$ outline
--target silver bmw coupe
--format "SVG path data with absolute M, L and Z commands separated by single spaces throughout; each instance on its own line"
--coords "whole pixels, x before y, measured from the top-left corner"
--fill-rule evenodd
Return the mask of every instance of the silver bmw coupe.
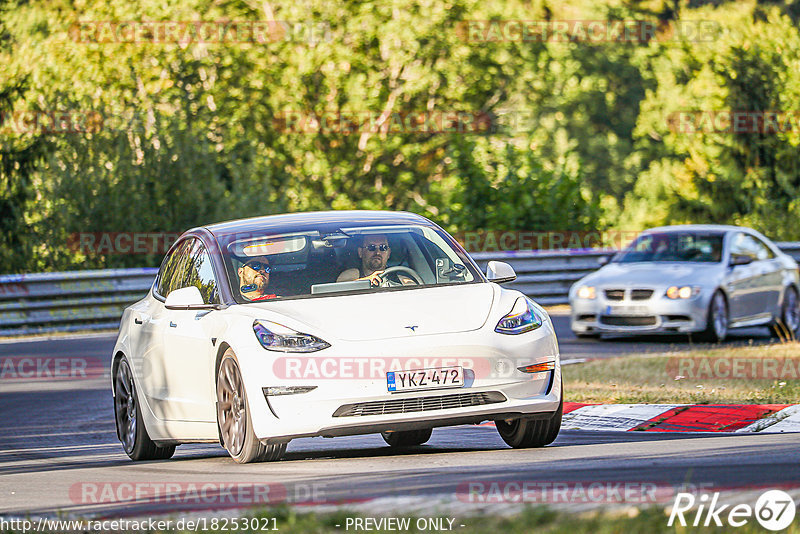
M 575 283 L 570 289 L 571 328 L 578 337 L 597 337 L 604 333 L 699 333 L 702 339 L 714 342 L 723 340 L 731 328 L 759 326 L 770 326 L 780 335 L 791 338 L 800 326 L 798 264 L 763 235 L 749 228 L 717 225 L 679 225 L 651 229 L 641 233 L 628 248 L 618 254 L 606 265 Z

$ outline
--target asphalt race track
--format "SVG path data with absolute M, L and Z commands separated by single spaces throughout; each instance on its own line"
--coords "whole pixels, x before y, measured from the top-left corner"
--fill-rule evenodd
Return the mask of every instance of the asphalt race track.
M 220 492 L 223 487 L 246 488 L 267 484 L 271 492 L 259 502 L 372 506 L 375 513 L 386 513 L 398 506 L 430 506 L 447 501 L 453 511 L 482 505 L 491 514 L 510 502 L 485 502 L 477 488 L 488 488 L 491 482 L 513 488 L 524 482 L 581 484 L 626 482 L 648 488 L 673 488 L 682 484 L 711 491 L 741 491 L 747 488 L 800 488 L 800 452 L 797 434 L 669 434 L 626 432 L 563 431 L 553 445 L 544 449 L 512 450 L 505 445 L 491 426 L 477 426 L 436 429 L 428 444 L 401 453 L 390 449 L 378 435 L 329 439 L 319 438 L 294 440 L 284 460 L 276 463 L 236 465 L 218 445 L 186 445 L 179 447 L 172 461 L 133 463 L 124 454 L 114 432 L 113 411 L 107 369 L 95 369 L 86 380 L 40 381 L 5 379 L 0 382 L 0 516 L 52 516 L 57 512 L 104 517 L 138 517 L 164 512 L 198 511 L 247 506 L 249 496 L 229 501 L 218 495 L 202 502 L 196 500 L 132 499 L 133 492 L 171 486 L 179 494 L 196 485 L 211 484 Z M 26 356 L 95 359 L 107 367 L 115 336 L 97 336 L 0 343 L 0 360 Z M 691 346 L 686 338 L 638 338 L 595 341 L 576 340 L 568 331 L 567 317 L 555 316 L 563 359 L 615 356 L 635 352 L 681 349 Z M 766 329 L 755 329 L 736 336 L 730 343 L 771 342 Z M 658 503 L 672 504 L 672 494 L 660 495 Z

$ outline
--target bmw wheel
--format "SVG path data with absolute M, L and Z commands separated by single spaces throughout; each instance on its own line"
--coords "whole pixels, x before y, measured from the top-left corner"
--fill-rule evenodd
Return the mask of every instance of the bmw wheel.
M 541 420 L 521 418 L 495 421 L 496 428 L 502 439 L 510 446 L 514 448 L 530 448 L 546 446 L 555 440 L 560 430 L 563 412 L 563 395 L 556 412 L 548 419 Z
M 127 455 L 134 461 L 147 460 L 168 459 L 175 453 L 175 445 L 159 446 L 152 441 L 145 427 L 141 413 L 140 405 L 131 369 L 127 359 L 123 357 L 119 362 L 114 376 L 114 403 L 117 434 Z
M 421 445 L 429 440 L 432 434 L 432 429 L 427 429 L 406 431 L 402 431 L 382 432 L 381 435 L 386 443 L 393 447 L 408 447 Z
M 728 313 L 727 302 L 722 292 L 718 290 L 713 294 L 709 307 L 707 317 L 707 327 L 701 334 L 701 338 L 706 341 L 713 342 L 721 342 L 726 338 L 728 330 Z
M 222 358 L 217 375 L 217 419 L 223 445 L 234 460 L 238 463 L 245 463 L 265 461 L 274 461 L 280 459 L 286 450 L 287 443 L 264 445 L 256 438 L 249 415 L 247 398 L 238 363 L 232 350 L 228 348 Z
M 785 292 L 780 319 L 772 325 L 773 332 L 778 336 L 782 338 L 795 339 L 797 332 L 800 327 L 800 301 L 796 290 L 792 287 L 788 287 Z

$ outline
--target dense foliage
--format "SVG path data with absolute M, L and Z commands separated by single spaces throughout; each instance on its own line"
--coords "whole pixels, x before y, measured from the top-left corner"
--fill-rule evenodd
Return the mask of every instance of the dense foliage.
M 0 273 L 156 264 L 159 254 L 84 254 L 71 245 L 77 232 L 180 232 L 197 224 L 262 214 L 323 209 L 386 209 L 414 211 L 430 217 L 451 231 L 636 229 L 671 222 L 743 223 L 779 239 L 800 239 L 800 227 L 791 223 L 800 213 L 800 60 L 799 1 L 610 0 L 606 2 L 530 0 L 463 0 L 297 1 L 279 5 L 263 0 L 202 0 L 119 2 L 92 0 L 6 1 L 0 9 Z M 650 20 L 658 31 L 647 40 L 470 40 L 467 20 L 561 21 Z M 144 31 L 134 43 L 97 21 L 287 21 L 267 24 L 267 42 L 256 42 L 252 34 L 210 42 L 161 42 Z M 784 111 L 792 124 L 777 131 L 718 131 L 693 118 L 686 127 L 686 112 Z M 415 126 L 413 119 L 458 113 L 467 118 L 463 131 Z M 46 121 L 52 112 L 66 113 L 82 124 L 65 130 Z M 341 117 L 368 117 L 374 124 L 342 130 Z M 699 27 L 702 20 L 714 32 L 679 34 L 675 28 Z

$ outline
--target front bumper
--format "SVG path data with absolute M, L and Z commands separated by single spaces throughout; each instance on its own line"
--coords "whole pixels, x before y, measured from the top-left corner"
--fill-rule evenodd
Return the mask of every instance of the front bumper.
M 612 333 L 640 334 L 647 333 L 686 333 L 702 331 L 707 327 L 707 299 L 702 293 L 689 299 L 669 299 L 663 296 L 663 292 L 656 291 L 651 298 L 644 300 L 632 300 L 626 296 L 623 300 L 611 300 L 606 298 L 603 288 L 597 290 L 597 298 L 591 299 L 570 298 L 571 312 L 571 329 L 577 334 Z
M 470 423 L 524 416 L 544 418 L 552 415 L 558 408 L 561 397 L 561 371 L 557 343 L 549 318 L 540 329 L 513 337 L 484 331 L 404 338 L 395 342 L 339 342 L 327 349 L 308 355 L 274 355 L 259 346 L 249 351 L 242 368 L 254 432 L 263 443 L 278 443 L 301 437 L 354 435 L 392 430 L 405 430 Z M 389 370 L 420 369 L 457 364 L 464 368 L 465 382 L 464 387 L 388 393 L 385 373 Z M 265 395 L 263 388 L 278 386 L 317 386 L 313 390 L 303 393 L 283 395 Z M 556 367 L 551 371 L 529 374 L 519 371 L 516 367 L 553 360 Z M 290 358 L 301 358 L 299 365 Z

